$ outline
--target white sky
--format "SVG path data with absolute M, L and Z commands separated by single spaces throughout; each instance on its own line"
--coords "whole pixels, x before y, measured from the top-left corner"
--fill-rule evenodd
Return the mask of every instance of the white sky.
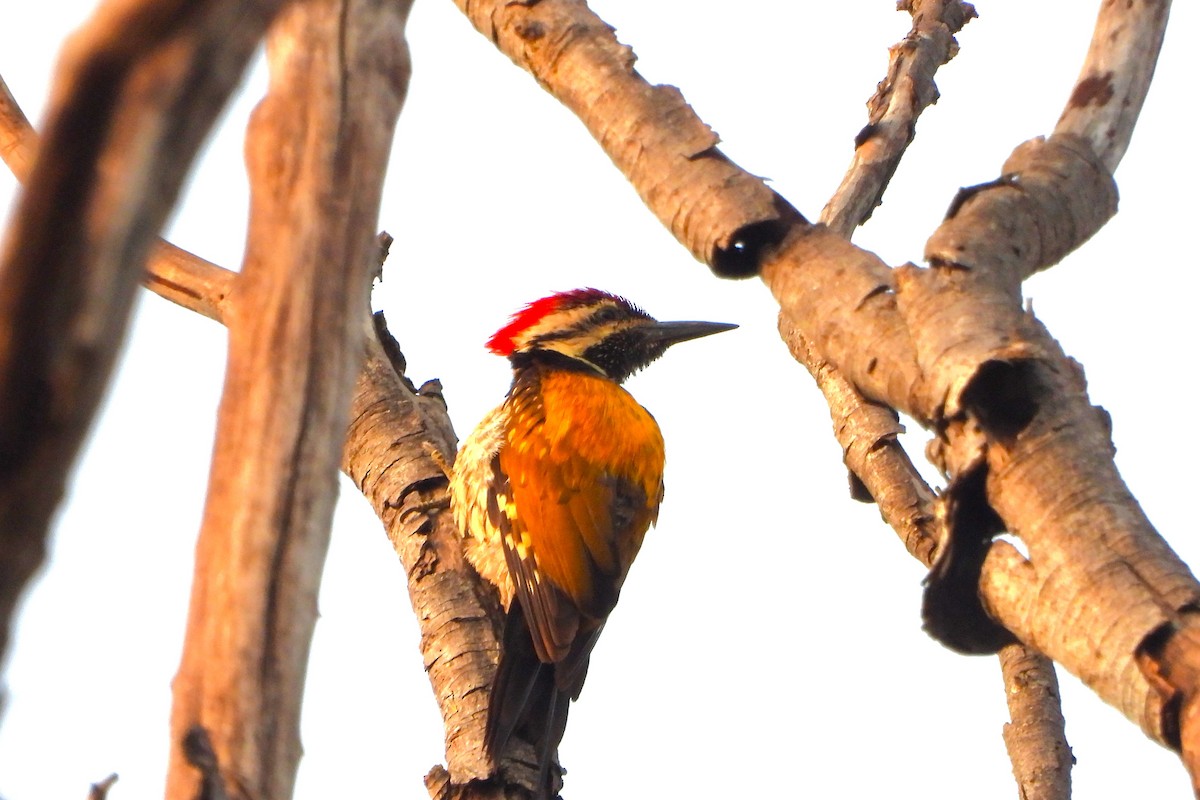
M 379 225 L 398 238 L 375 303 L 386 310 L 417 382 L 440 376 L 460 437 L 507 390 L 507 367 L 481 344 L 521 304 L 554 290 L 594 285 L 627 295 L 658 317 L 736 321 L 741 330 L 678 347 L 629 386 L 661 422 L 668 444 L 667 498 L 596 656 L 562 748 L 570 800 L 620 797 L 863 796 L 1012 798 L 1014 791 L 1000 733 L 1007 714 L 996 659 L 956 657 L 920 632 L 920 570 L 872 507 L 852 502 L 822 399 L 776 337 L 774 303 L 760 282 L 717 282 L 661 228 L 575 120 L 475 32 L 449 1 L 421 0 L 408 25 L 416 72 L 399 128 Z M 160 795 L 165 772 L 170 681 L 177 666 L 224 357 L 225 333 L 215 324 L 148 294 L 140 303 L 123 361 L 56 528 L 50 565 L 27 598 L 5 677 L 8 694 L 0 736 L 0 795 L 7 800 L 83 797 L 89 783 L 117 771 L 114 800 Z M 1200 175 L 1190 141 L 1197 10 L 1178 3 L 1140 127 L 1118 174 L 1122 211 L 1090 244 L 1026 288 L 1038 313 L 1087 370 L 1093 400 L 1112 412 L 1121 471 L 1162 533 L 1190 563 L 1200 559 L 1186 454 L 1195 326 L 1194 188 Z M 844 170 L 869 97 L 910 20 L 889 1 L 752 3 L 595 1 L 592 5 L 635 50 L 648 80 L 677 84 L 733 157 L 814 219 Z M 298 798 L 426 796 L 420 779 L 441 757 L 439 719 L 424 677 L 401 570 L 366 502 L 345 482 L 327 568 L 306 698 Z M 1097 4 L 980 0 L 980 15 L 959 37 L 963 52 L 938 75 L 943 100 L 926 114 L 883 206 L 855 240 L 894 264 L 916 259 L 958 187 L 992 179 L 1013 146 L 1052 129 L 1079 69 Z M 1187 778 L 1176 760 L 1069 677 L 1062 679 L 1079 798 L 1190 797 Z M 266 80 L 260 63 L 211 140 L 167 235 L 173 242 L 231 268 L 240 262 L 247 199 L 239 137 Z M 33 118 L 39 118 L 59 41 L 86 17 L 92 2 L 8 3 L 0 31 L 0 72 Z M 6 207 L 16 187 L 0 173 L 0 200 Z M 926 438 L 919 430 L 908 442 L 917 457 Z

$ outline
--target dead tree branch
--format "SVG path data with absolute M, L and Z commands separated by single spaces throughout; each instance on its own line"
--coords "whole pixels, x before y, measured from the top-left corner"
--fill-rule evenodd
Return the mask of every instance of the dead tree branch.
M 156 239 L 152 246 L 145 279 L 148 287 L 165 298 L 214 320 L 221 321 L 226 302 L 232 290 L 236 274 L 160 239 Z M 0 155 L 18 181 L 23 183 L 28 180 L 38 145 L 38 136 L 0 75 Z
M 200 533 L 184 654 L 173 688 L 172 740 L 178 742 L 197 728 L 208 733 L 227 792 L 234 798 L 290 798 L 300 755 L 299 714 L 318 589 L 326 551 L 353 382 L 361 363 L 364 332 L 360 321 L 376 263 L 375 229 L 386 163 L 410 68 L 403 34 L 409 4 L 355 0 L 306 0 L 289 5 L 267 37 L 272 87 L 251 118 L 247 148 L 252 200 L 247 250 L 236 297 L 225 313 L 230 333 L 229 359 L 203 525 Z M 196 797 L 203 780 L 179 748 L 173 748 L 166 796 L 180 800 Z
M 433 381 L 416 390 L 390 360 L 379 337 L 389 338 L 380 318 L 376 335 L 369 337 L 366 359 L 355 390 L 343 467 L 373 506 L 406 570 L 411 600 L 421 626 L 424 663 L 445 723 L 447 768 L 433 767 L 425 782 L 432 798 L 503 798 L 513 791 L 503 776 L 491 778 L 493 769 L 483 747 L 488 691 L 499 655 L 502 615 L 495 591 L 483 584 L 464 558 L 457 529 L 448 510 L 447 477 L 436 462 L 451 463 L 458 445 L 438 384 Z
M 918 472 L 896 437 L 904 431 L 893 409 L 866 400 L 833 364 L 822 358 L 795 327 L 789 323 L 787 315 L 781 313 L 779 322 L 780 334 L 796 360 L 803 364 L 813 376 L 830 407 L 835 436 L 842 447 L 844 462 L 866 491 L 865 500 L 876 502 L 884 520 L 897 532 L 909 553 L 928 567 L 936 557 L 938 541 L 935 523 L 934 494 Z
M 1089 50 L 1069 101 L 1054 130 L 1055 135 L 1073 135 L 1084 139 L 1110 172 L 1114 172 L 1129 145 L 1154 72 L 1165 31 L 1171 4 L 1169 0 L 1136 0 L 1127 4 L 1102 3 Z
M 976 14 L 971 6 L 955 2 L 909 3 L 915 24 L 903 43 L 892 48 L 889 73 L 868 105 L 870 121 L 856 139 L 855 157 L 840 187 L 822 212 L 821 221 L 846 238 L 872 215 L 915 132 L 916 117 L 939 97 L 933 78 L 937 69 L 957 52 L 953 35 Z M 834 415 L 836 433 L 855 477 L 877 494 L 882 517 L 902 536 L 910 552 L 929 567 L 935 558 L 937 542 L 933 496 L 894 437 L 900 430 L 892 410 L 868 403 L 830 362 L 819 360 L 794 326 L 782 324 L 787 317 L 781 314 L 781 334 L 796 358 L 812 372 Z M 1011 643 L 999 653 L 1012 720 L 1004 732 L 1008 751 L 1022 796 L 1067 799 L 1070 795 L 1070 762 L 1061 756 L 1068 751 L 1057 691 L 1040 693 L 1032 703 L 1032 693 L 1016 691 L 1018 661 L 1021 681 L 1057 687 L 1053 662 L 1021 645 Z M 862 408 L 878 421 L 875 435 L 852 435 L 848 421 L 857 417 Z M 861 458 L 851 463 L 851 442 L 860 442 L 859 450 L 875 456 L 874 464 Z
M 839 187 L 822 212 L 820 222 L 848 241 L 854 229 L 866 222 L 877 205 L 913 137 L 918 116 L 939 97 L 934 78 L 937 70 L 958 52 L 953 36 L 976 15 L 972 5 L 954 0 L 916 0 L 905 5 L 913 18 L 913 27 L 903 41 L 891 48 L 888 73 L 868 102 L 869 122 L 856 138 L 855 156 Z M 896 439 L 903 429 L 891 408 L 868 401 L 831 361 L 822 357 L 783 312 L 780 316 L 780 334 L 796 359 L 810 371 L 830 406 L 836 436 L 842 445 L 847 465 L 869 495 L 866 499 L 877 501 L 884 519 L 900 534 L 909 552 L 928 567 L 936 555 L 937 539 L 934 529 L 933 495 Z
M 904 5 L 913 16 L 913 26 L 904 40 L 891 48 L 888 72 L 867 104 L 869 120 L 855 139 L 855 151 L 851 165 L 837 190 L 822 211 L 819 221 L 849 240 L 855 228 L 866 222 L 878 205 L 906 149 L 915 136 L 916 122 L 921 113 L 940 97 L 933 78 L 937 70 L 955 56 L 958 48 L 954 35 L 976 15 L 974 7 L 959 0 L 912 0 Z
M 109 791 L 119 778 L 114 772 L 102 780 L 91 785 L 89 791 L 88 800 L 106 800 Z
M 1006 528 L 1026 543 L 1031 559 L 1018 569 L 1021 560 L 1007 545 L 995 546 L 983 566 L 984 602 L 994 611 L 992 598 L 1003 593 L 1017 603 L 1018 615 L 1004 623 L 1025 642 L 1055 657 L 1161 742 L 1180 747 L 1175 693 L 1157 691 L 1135 661 L 1151 636 L 1165 630 L 1185 630 L 1195 624 L 1186 612 L 1198 598 L 1195 578 L 1162 541 L 1127 490 L 1112 462 L 1107 416 L 1089 404 L 1081 368 L 1065 356 L 1043 327 L 1020 306 L 1020 282 L 1081 244 L 1115 212 L 1116 194 L 1109 172 L 1125 148 L 1103 150 L 1109 160 L 1102 163 L 1089 144 L 1111 136 L 1127 142 L 1137 115 L 1117 114 L 1125 130 L 1083 128 L 1084 115 L 1076 113 L 1078 86 L 1063 117 L 1073 120 L 1074 132 L 1025 143 L 1014 152 L 998 181 L 963 193 L 927 246 L 930 269 L 905 268 L 898 274 L 898 304 L 914 332 L 918 357 L 942 422 L 944 470 L 959 478 L 982 474 L 987 494 L 969 501 L 995 509 Z M 1105 5 L 1089 54 L 1089 63 L 1111 59 L 1115 47 L 1135 75 L 1110 79 L 1127 90 L 1111 99 L 1118 106 L 1140 108 L 1167 16 L 1159 4 Z M 1151 26 L 1160 29 L 1134 38 L 1156 46 L 1131 60 L 1127 40 L 1110 33 Z M 988 323 L 954 331 L 941 327 L 953 316 Z M 951 484 L 949 499 L 974 492 L 967 479 Z M 1110 125 L 1114 117 L 1098 111 L 1090 116 L 1090 125 Z M 1194 685 L 1175 686 L 1185 698 L 1195 697 Z M 1197 764 L 1185 758 L 1194 776 Z M 1019 588 L 1002 586 L 1014 578 Z
M 1067 800 L 1071 795 L 1071 766 L 1074 760 L 1064 734 L 1065 723 L 1061 710 L 1059 688 L 1053 664 L 1050 660 L 1020 644 L 1012 644 L 1001 649 L 999 656 L 1011 722 L 1004 726 L 1004 741 L 1012 763 L 1020 797 L 1026 800 Z
M 238 78 L 277 3 L 217 0 L 153 2 L 108 2 L 66 46 L 58 72 L 40 156 L 29 169 L 29 149 L 18 139 L 5 138 L 4 153 L 30 174 L 19 202 L 0 259 L 0 513 L 5 522 L 0 534 L 0 656 L 6 647 L 13 607 L 30 576 L 43 560 L 49 523 L 111 371 L 152 239 L 172 206 L 192 157 Z
M 0 156 L 18 181 L 23 183 L 28 180 L 36 155 L 37 137 L 27 118 L 12 95 L 6 83 L 0 76 Z
M 723 275 L 754 275 L 760 249 L 777 240 L 786 226 L 803 218 L 761 180 L 732 163 L 717 147 L 719 137 L 689 108 L 677 87 L 649 84 L 634 70 L 635 56 L 630 48 L 618 42 L 611 28 L 580 0 L 514 3 L 455 0 L 474 26 L 519 66 L 531 73 L 540 85 L 576 114 L 659 220 L 696 257 Z

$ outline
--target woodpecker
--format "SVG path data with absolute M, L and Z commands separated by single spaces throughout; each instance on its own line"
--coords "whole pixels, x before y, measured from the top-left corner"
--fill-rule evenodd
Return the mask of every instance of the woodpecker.
M 705 322 L 659 322 L 624 298 L 594 289 L 579 289 L 539 299 L 519 311 L 486 344 L 491 351 L 510 360 L 514 377 L 505 401 L 486 416 L 461 446 L 451 475 L 451 504 L 468 559 L 482 577 L 497 587 L 507 613 L 500 660 L 490 694 L 485 746 L 492 758 L 498 760 L 517 731 L 538 750 L 538 800 L 556 795 L 549 770 L 565 728 L 569 702 L 579 697 L 594 646 L 650 525 L 656 521 L 663 492 L 664 443 L 656 420 L 620 385 L 625 379 L 661 356 L 672 344 L 736 328 L 733 324 Z

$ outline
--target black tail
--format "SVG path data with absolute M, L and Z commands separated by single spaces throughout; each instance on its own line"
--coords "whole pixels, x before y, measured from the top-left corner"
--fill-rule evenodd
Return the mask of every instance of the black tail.
M 503 645 L 497 674 L 490 693 L 486 743 L 489 753 L 497 760 L 502 756 L 514 735 L 535 746 L 538 760 L 538 780 L 536 800 L 552 800 L 557 794 L 551 768 L 565 730 L 572 693 L 558 688 L 555 679 L 556 665 L 543 663 L 538 659 L 519 601 L 514 599 L 506 620 Z

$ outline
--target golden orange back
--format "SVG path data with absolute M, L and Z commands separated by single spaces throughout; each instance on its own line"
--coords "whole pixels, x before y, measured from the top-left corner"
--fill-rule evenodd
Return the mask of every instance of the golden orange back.
M 543 661 L 556 662 L 565 657 L 580 629 L 598 626 L 611 610 L 648 527 L 656 520 L 663 487 L 664 446 L 656 421 L 621 386 L 596 374 L 535 364 L 520 371 L 507 401 L 505 443 L 498 456 L 500 470 L 508 480 L 508 490 L 497 497 L 509 524 L 504 540 L 511 574 L 529 621 L 535 644 Z

